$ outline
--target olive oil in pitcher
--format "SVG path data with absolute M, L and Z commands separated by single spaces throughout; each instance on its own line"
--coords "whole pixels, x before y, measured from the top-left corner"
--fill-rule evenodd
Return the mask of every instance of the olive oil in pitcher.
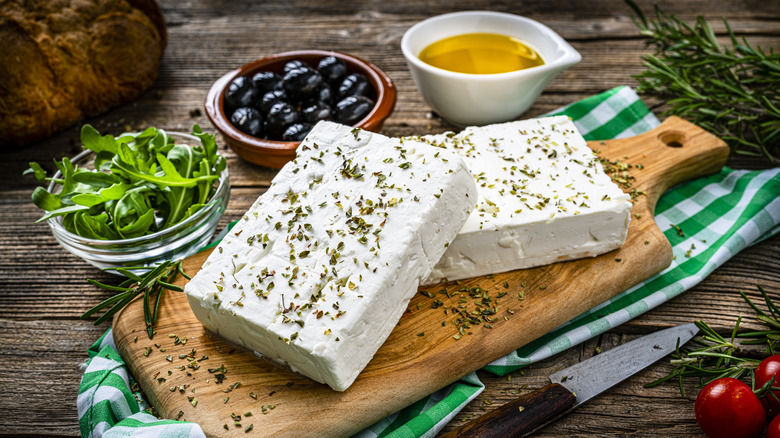
M 539 66 L 545 63 L 537 52 L 516 38 L 498 34 L 484 33 L 473 33 L 449 37 L 438 41 L 424 48 L 419 55 L 419 59 L 435 67 L 454 72 L 472 74 L 493 74 L 510 72 Z

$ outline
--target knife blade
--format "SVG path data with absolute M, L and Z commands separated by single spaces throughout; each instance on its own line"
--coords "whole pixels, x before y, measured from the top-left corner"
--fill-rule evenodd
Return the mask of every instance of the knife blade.
M 549 376 L 551 384 L 506 404 L 495 410 L 448 434 L 443 438 L 466 437 L 495 438 L 518 437 L 531 432 L 580 405 L 645 368 L 674 351 L 677 345 L 682 345 L 694 337 L 699 329 L 691 323 L 662 330 L 631 341 L 557 372 Z

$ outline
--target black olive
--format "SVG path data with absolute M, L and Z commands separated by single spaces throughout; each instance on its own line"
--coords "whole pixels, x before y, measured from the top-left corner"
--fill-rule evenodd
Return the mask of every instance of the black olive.
M 242 107 L 237 109 L 231 114 L 230 119 L 231 124 L 242 132 L 251 136 L 260 137 L 262 133 L 263 123 L 263 118 L 259 111 L 254 108 Z
M 294 96 L 299 99 L 303 99 L 309 96 L 319 87 L 322 82 L 322 78 L 318 72 L 309 68 L 301 67 L 289 71 L 284 75 L 283 82 L 284 89 L 290 96 Z
M 286 63 L 283 68 L 283 73 L 287 73 L 291 70 L 299 68 L 310 68 L 310 66 L 304 62 L 300 60 L 293 60 Z
M 319 61 L 317 69 L 323 77 L 325 81 L 329 83 L 329 84 L 338 85 L 347 73 L 347 65 L 345 61 L 334 56 L 328 56 Z
M 263 114 L 267 114 L 270 110 L 274 104 L 288 100 L 287 99 L 287 93 L 283 90 L 274 90 L 266 93 L 262 96 L 259 102 L 256 106 Z
M 373 97 L 374 91 L 372 86 L 368 80 L 364 75 L 357 73 L 352 73 L 345 77 L 339 86 L 338 91 L 338 98 L 342 99 L 348 96 L 365 96 L 370 98 Z
M 280 139 L 285 130 L 292 124 L 298 122 L 299 114 L 293 106 L 285 102 L 278 102 L 272 106 L 266 118 L 266 131 L 271 139 Z
M 319 87 L 314 94 L 315 100 L 322 102 L 328 103 L 332 103 L 335 97 L 332 88 L 326 83 L 322 83 Z
M 253 81 L 246 78 L 246 77 L 240 76 L 230 82 L 225 92 L 224 98 L 227 109 L 229 112 L 237 108 L 250 106 L 258 97 L 258 91 Z
M 261 94 L 263 94 L 269 91 L 282 89 L 282 77 L 277 74 L 273 72 L 266 72 L 260 72 L 255 74 L 252 78 L 253 81 Z
M 284 132 L 282 136 L 282 141 L 302 141 L 306 136 L 312 128 L 312 125 L 307 123 L 296 123 L 289 126 Z
M 308 123 L 315 124 L 321 120 L 326 120 L 330 119 L 332 112 L 330 105 L 322 101 L 312 103 L 302 108 L 300 113 L 303 120 Z
M 356 96 L 352 95 L 343 99 L 336 104 L 335 113 L 335 119 L 339 122 L 346 125 L 354 125 L 365 117 L 371 110 L 374 106 L 374 102 L 366 97 L 364 96 Z

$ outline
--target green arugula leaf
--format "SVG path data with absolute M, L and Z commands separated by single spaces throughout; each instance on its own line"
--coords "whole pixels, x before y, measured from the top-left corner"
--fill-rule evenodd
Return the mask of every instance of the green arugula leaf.
M 168 186 L 183 187 L 192 187 L 199 181 L 211 181 L 218 179 L 218 175 L 198 178 L 184 178 L 178 173 L 173 165 L 161 154 L 157 155 L 158 160 L 162 158 L 163 162 L 159 162 L 165 174 L 160 176 L 156 176 L 155 168 L 149 169 L 154 173 L 145 173 L 135 167 L 136 163 L 135 164 L 129 154 L 133 154 L 125 144 L 120 147 L 120 154 L 115 157 L 113 163 L 128 175 L 142 180 L 152 182 L 163 188 Z M 168 171 L 164 170 L 167 166 Z
M 183 221 L 194 215 L 198 211 L 205 206 L 207 205 L 205 204 L 192 204 L 187 210 L 183 216 L 182 215 L 181 221 Z
M 31 174 L 32 173 L 36 179 L 40 184 L 45 184 L 47 181 L 46 175 L 47 173 L 38 163 L 34 162 L 29 162 L 29 168 L 23 172 L 23 175 Z
M 116 154 L 105 151 L 97 153 L 95 158 L 94 165 L 95 169 L 102 172 L 111 172 L 111 161 Z M 114 173 L 117 177 L 121 177 L 115 173 Z
M 145 214 L 149 211 L 155 211 L 151 208 L 148 198 L 144 195 L 147 190 L 144 186 L 127 191 L 123 197 L 117 201 L 113 208 L 112 213 L 117 231 L 121 233 L 121 229 L 129 226 L 141 216 Z
M 90 216 L 85 210 L 75 213 L 72 226 L 77 230 L 80 236 L 100 240 L 114 240 L 120 238 L 119 234 L 114 231 L 111 227 L 107 225 L 108 215 L 104 212 L 96 216 Z
M 154 210 L 150 209 L 141 215 L 134 221 L 123 227 L 116 229 L 123 238 L 132 238 L 141 236 L 145 234 L 155 222 L 154 214 Z
M 117 200 L 121 199 L 128 190 L 134 186 L 132 186 L 121 182 L 108 187 L 103 189 L 98 192 L 103 197 L 109 200 Z
M 74 174 L 72 179 L 76 182 L 100 188 L 107 188 L 120 182 L 120 179 L 116 175 L 99 172 L 82 171 Z
M 62 185 L 61 196 L 65 195 L 73 191 L 74 191 L 75 182 L 72 178 L 75 172 L 75 168 L 69 158 L 65 157 L 59 162 L 55 160 L 55 164 L 61 172 L 62 176 L 60 183 Z
M 62 176 L 55 180 L 46 176 L 46 171 L 35 162 L 23 174 L 32 174 L 41 185 L 53 181 L 60 189 L 53 194 L 38 186 L 32 195 L 33 202 L 46 213 L 37 222 L 62 216 L 62 225 L 70 231 L 85 237 L 100 239 L 120 239 L 148 234 L 174 225 L 189 217 L 205 205 L 215 192 L 214 182 L 226 168 L 226 160 L 219 154 L 214 135 L 203 133 L 198 125 L 193 126 L 193 133 L 200 141 L 201 145 L 188 145 L 176 144 L 173 138 L 164 130 L 151 127 L 140 133 L 126 133 L 115 138 L 109 135 L 102 135 L 90 125 L 83 125 L 81 132 L 84 148 L 95 153 L 92 168 L 78 168 L 67 158 L 54 161 Z
M 89 124 L 82 125 L 81 136 L 81 141 L 85 148 L 97 153 L 104 152 L 108 152 L 114 154 L 116 153 L 117 145 L 115 138 L 109 135 L 101 136 L 98 131 Z
M 194 172 L 198 169 L 198 163 L 203 159 L 204 154 L 194 148 L 181 145 L 176 145 L 168 152 L 167 159 L 173 163 L 180 175 L 186 178 L 192 177 Z
M 198 189 L 198 193 L 197 204 L 205 204 L 209 197 L 211 192 L 211 185 L 207 182 L 201 182 L 197 184 Z M 204 158 L 199 164 L 199 168 L 197 172 L 193 173 L 195 177 L 212 175 L 211 174 L 207 160 Z
M 107 199 L 98 194 L 92 193 L 80 193 L 75 195 L 71 198 L 74 204 L 83 206 L 92 207 L 103 203 L 107 201 Z
M 178 171 L 172 162 L 162 154 L 157 154 L 157 160 L 159 164 L 161 169 L 164 173 L 165 178 L 171 181 L 179 182 L 188 180 L 188 178 L 183 177 Z M 188 183 L 186 186 L 190 186 Z
M 166 192 L 166 198 L 169 208 L 168 220 L 164 226 L 166 228 L 181 221 L 188 207 L 192 205 L 194 190 L 190 188 L 173 187 L 169 187 Z
M 201 129 L 199 125 L 195 124 L 192 131 L 192 135 L 198 137 L 200 140 L 206 155 L 206 157 L 210 166 L 215 166 L 218 157 L 223 158 L 217 154 L 216 136 L 212 134 L 204 133 Z
M 90 209 L 86 206 L 74 205 L 69 206 L 65 206 L 55 210 L 49 211 L 36 221 L 35 223 L 39 223 L 47 220 L 54 217 L 63 216 L 67 214 L 80 211 Z
M 158 129 L 157 134 L 153 139 L 152 137 L 151 143 L 157 151 L 162 151 L 167 146 L 169 142 L 169 138 L 167 132 L 162 129 Z
M 153 127 L 149 127 L 142 132 L 134 136 L 127 136 L 132 138 L 137 144 L 142 145 L 148 144 L 153 138 L 157 136 L 157 132 L 158 132 L 157 128 Z
M 32 199 L 35 205 L 39 208 L 43 210 L 49 211 L 56 210 L 62 207 L 62 204 L 60 200 L 57 196 L 52 194 L 42 187 L 36 187 L 32 195 Z

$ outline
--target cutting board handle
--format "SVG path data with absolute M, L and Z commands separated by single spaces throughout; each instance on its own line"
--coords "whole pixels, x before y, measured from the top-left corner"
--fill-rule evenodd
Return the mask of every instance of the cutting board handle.
M 596 150 L 607 145 L 616 146 L 625 153 L 625 157 L 606 157 L 612 160 L 619 160 L 633 165 L 642 164 L 643 168 L 637 175 L 641 175 L 639 189 L 648 194 L 650 211 L 654 211 L 657 201 L 666 190 L 684 181 L 717 172 L 725 165 L 729 155 L 729 147 L 724 141 L 694 124 L 672 115 L 656 128 L 631 138 L 589 142 L 589 146 Z

